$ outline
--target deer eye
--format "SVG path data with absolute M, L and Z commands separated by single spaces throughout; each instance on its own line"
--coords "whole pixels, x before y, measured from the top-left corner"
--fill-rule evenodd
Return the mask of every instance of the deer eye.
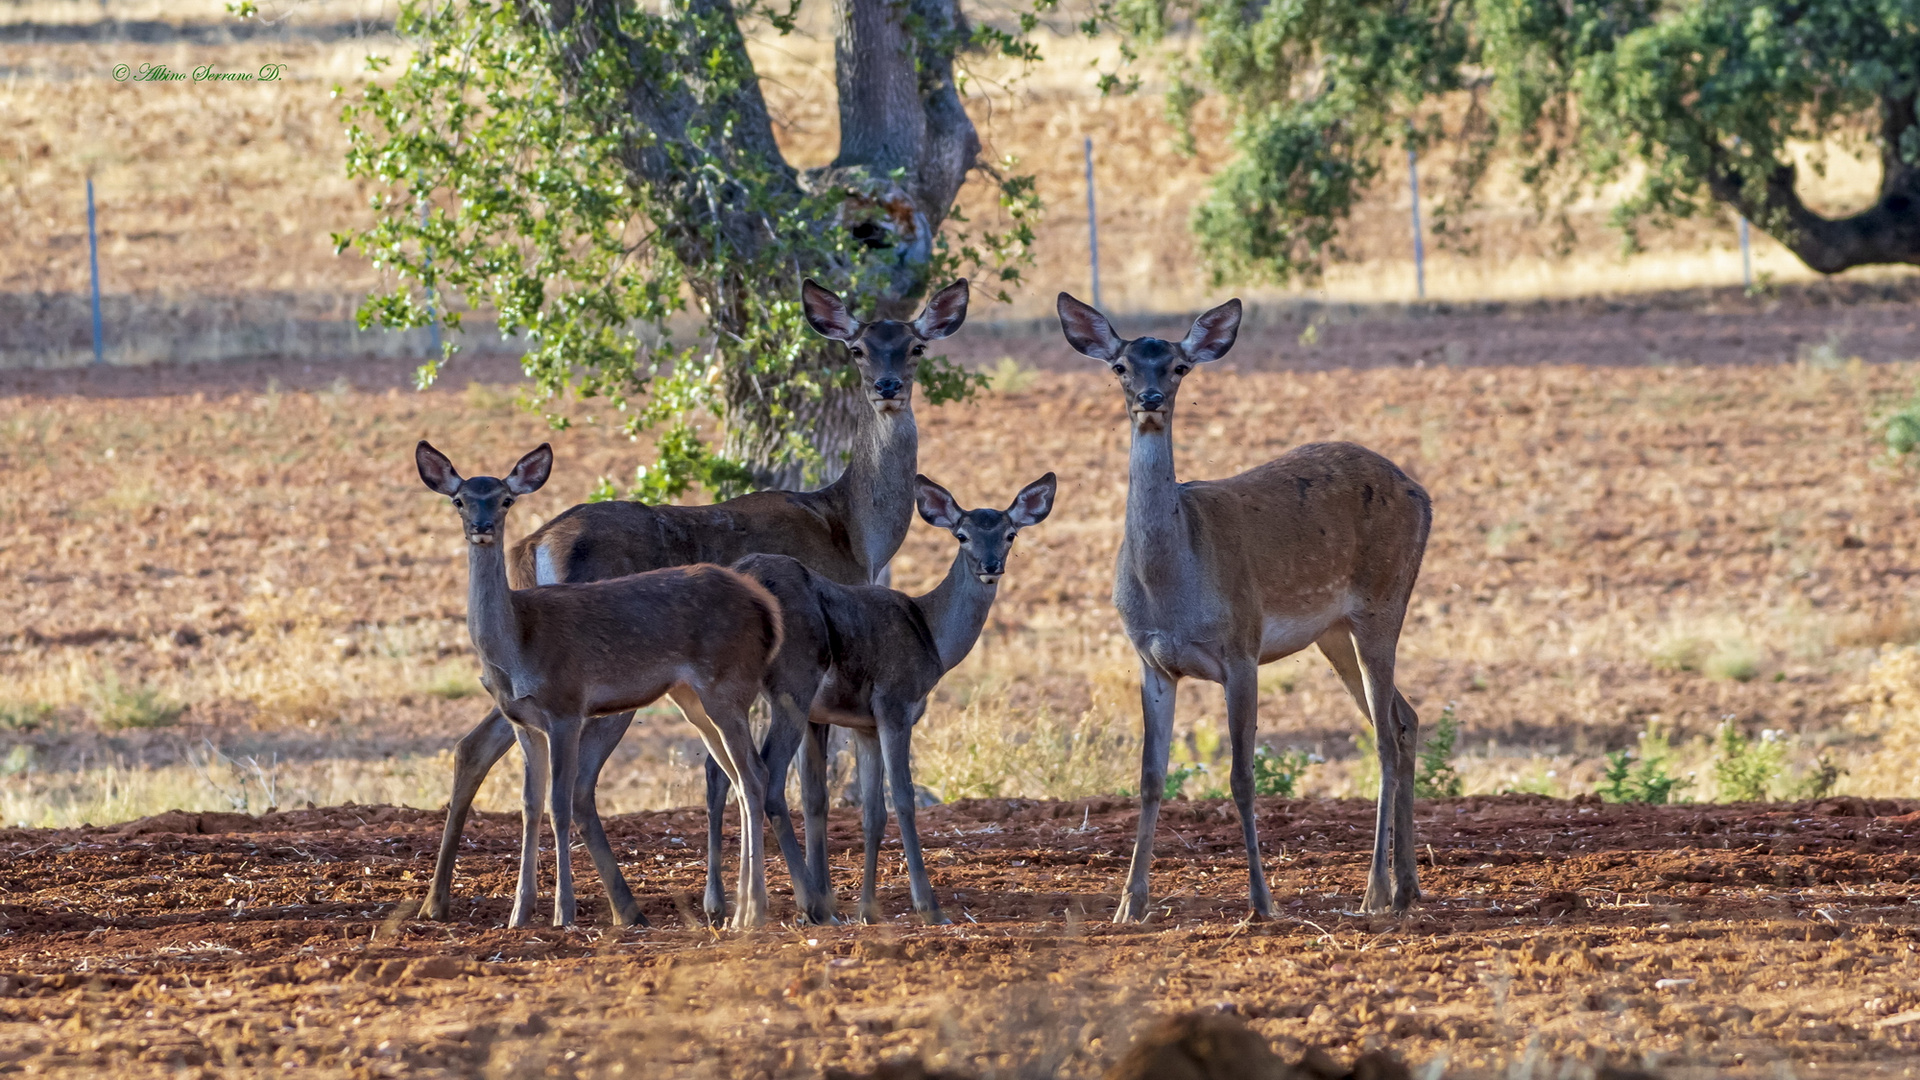
M 865 353 L 864 349 L 858 346 L 849 346 L 849 354 L 856 359 L 865 357 Z
M 965 533 L 956 532 L 954 535 L 957 541 L 963 543 L 968 542 L 969 538 Z
M 1177 376 L 1183 376 L 1189 372 L 1190 368 L 1186 366 L 1179 366 L 1174 369 L 1174 374 Z
M 926 348 L 922 345 L 916 344 L 912 349 L 911 352 L 913 356 L 923 356 Z
M 1123 376 L 1126 374 L 1126 369 L 1124 365 L 1120 364 L 1115 364 L 1112 369 L 1115 374 Z
M 514 504 L 515 500 L 510 497 L 504 500 L 502 504 L 503 509 L 510 507 Z
M 464 504 L 460 498 L 456 497 L 451 500 L 452 505 L 457 508 L 461 508 Z

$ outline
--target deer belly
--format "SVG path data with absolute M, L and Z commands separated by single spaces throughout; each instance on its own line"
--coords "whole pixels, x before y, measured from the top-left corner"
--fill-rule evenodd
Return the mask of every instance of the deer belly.
M 1266 663 L 1300 651 L 1313 643 L 1346 614 L 1346 604 L 1331 605 L 1325 610 L 1304 615 L 1267 615 L 1263 619 L 1259 662 Z

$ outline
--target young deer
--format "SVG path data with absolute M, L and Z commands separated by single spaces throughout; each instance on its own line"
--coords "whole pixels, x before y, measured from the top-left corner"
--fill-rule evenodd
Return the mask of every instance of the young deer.
M 885 587 L 839 585 L 785 555 L 751 555 L 733 567 L 766 587 L 781 602 L 787 641 L 765 675 L 764 690 L 773 711 L 766 753 L 770 789 L 784 787 L 786 769 L 804 740 L 801 773 L 807 845 L 806 857 L 787 855 L 799 891 L 802 865 L 813 878 L 801 906 L 811 922 L 835 921 L 827 861 L 825 743 L 829 724 L 851 728 L 857 745 L 866 865 L 857 917 L 868 923 L 881 918 L 875 895 L 878 852 L 886 824 L 885 788 L 890 788 L 908 866 L 913 907 L 928 923 L 947 923 L 931 890 L 917 833 L 909 753 L 911 732 L 938 681 L 969 654 L 989 615 L 1015 534 L 1049 516 L 1057 487 L 1052 472 L 1022 489 L 1007 510 L 962 510 L 945 487 L 919 476 L 918 511 L 928 523 L 951 532 L 960 545 L 945 579 L 928 593 L 914 597 Z M 785 850 L 798 849 L 785 806 L 769 804 L 769 813 Z M 718 850 L 709 848 L 708 904 L 720 904 Z M 709 813 L 717 822 L 726 792 L 724 779 L 709 787 Z
M 1317 644 L 1374 726 L 1382 779 L 1365 908 L 1402 911 L 1419 896 L 1411 813 L 1418 716 L 1394 686 L 1397 642 L 1431 526 L 1431 501 L 1424 489 L 1384 457 L 1354 444 L 1328 443 L 1305 446 L 1223 481 L 1175 481 L 1171 427 L 1175 394 L 1192 366 L 1220 359 L 1234 343 L 1242 311 L 1236 299 L 1200 315 L 1183 341 L 1119 338 L 1101 313 L 1062 292 L 1056 306 L 1066 338 L 1076 351 L 1109 365 L 1120 380 L 1132 429 L 1125 532 L 1116 567 L 1114 602 L 1141 662 L 1144 725 L 1140 818 L 1134 854 L 1116 921 L 1144 919 L 1148 912 L 1148 872 L 1168 758 L 1178 680 L 1191 676 L 1224 685 L 1232 753 L 1231 789 L 1243 825 L 1253 911 L 1270 917 L 1273 907 L 1260 860 L 1254 815 L 1253 772 L 1259 666 Z
M 483 684 L 518 735 L 526 759 L 523 846 L 511 926 L 529 925 L 537 897 L 538 831 L 543 786 L 551 815 L 557 863 L 554 926 L 571 926 L 575 920 L 570 838 L 582 728 L 591 716 L 635 710 L 670 694 L 739 789 L 744 822 L 736 926 L 757 926 L 765 921 L 766 895 L 761 820 L 766 792 L 766 772 L 751 740 L 747 711 L 782 640 L 778 601 L 752 579 L 719 566 L 695 565 L 589 583 L 510 588 L 503 544 L 505 515 L 516 499 L 542 487 L 551 471 L 552 452 L 546 443 L 523 457 L 503 480 L 484 476 L 462 479 L 445 456 L 424 441 L 416 447 L 416 466 L 426 487 L 449 497 L 462 520 L 469 562 L 469 633 L 483 666 Z
M 761 491 L 709 506 L 656 506 L 620 501 L 583 504 L 564 512 L 514 546 L 508 575 L 515 586 L 585 582 L 691 563 L 729 564 L 752 552 L 789 554 L 828 579 L 850 585 L 876 581 L 906 535 L 911 520 L 918 434 L 912 409 L 912 389 L 925 344 L 954 334 L 965 321 L 969 292 L 964 278 L 936 292 L 917 319 L 858 322 L 836 294 L 808 279 L 802 287 L 803 308 L 811 328 L 826 337 L 845 343 L 858 371 L 871 410 L 846 469 L 835 483 L 815 492 Z M 457 745 L 454 781 L 441 845 L 423 912 L 429 919 L 447 919 L 458 842 L 474 798 L 489 771 L 514 742 L 514 728 L 496 708 Z M 631 712 L 592 719 L 582 736 L 581 768 L 575 808 L 617 921 L 624 926 L 646 923 L 607 843 L 593 796 L 599 772 L 633 720 Z M 708 781 L 722 773 L 718 758 L 708 759 Z M 783 789 L 769 792 L 771 803 L 784 813 Z

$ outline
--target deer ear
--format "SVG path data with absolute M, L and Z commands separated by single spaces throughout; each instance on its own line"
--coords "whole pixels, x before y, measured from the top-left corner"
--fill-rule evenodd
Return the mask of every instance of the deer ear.
M 1198 317 L 1181 345 L 1189 360 L 1195 363 L 1211 362 L 1225 355 L 1235 343 L 1242 315 L 1242 305 L 1237 297 L 1210 310 Z
M 544 443 L 520 459 L 505 479 L 505 485 L 510 493 L 517 496 L 527 495 L 541 488 L 549 478 L 553 459 L 550 444 Z
M 917 475 L 917 504 L 920 515 L 930 524 L 941 529 L 952 529 L 960 523 L 963 512 L 948 490 L 923 475 Z
M 915 333 L 924 340 L 935 340 L 945 338 L 956 332 L 965 320 L 969 299 L 969 283 L 964 277 L 938 291 L 928 302 L 925 308 L 912 324 Z
M 1055 474 L 1050 472 L 1023 489 L 1017 496 L 1007 512 L 1010 519 L 1018 526 L 1023 528 L 1038 524 L 1049 516 L 1055 498 L 1057 483 Z
M 851 315 L 838 295 L 809 278 L 804 281 L 802 287 L 803 310 L 808 323 L 815 331 L 825 337 L 849 343 L 858 336 L 860 325 Z
M 459 490 L 462 480 L 448 458 L 423 439 L 416 447 L 416 465 L 422 480 L 428 488 L 441 494 L 451 496 Z
M 1106 317 L 1095 309 L 1062 292 L 1058 295 L 1056 307 L 1066 339 L 1075 350 L 1094 359 L 1109 363 L 1119 358 L 1126 343 L 1116 335 Z

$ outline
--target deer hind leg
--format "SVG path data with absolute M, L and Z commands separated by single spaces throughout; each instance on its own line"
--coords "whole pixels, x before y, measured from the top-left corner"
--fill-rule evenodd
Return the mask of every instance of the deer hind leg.
M 1357 627 L 1338 625 L 1322 636 L 1317 643 L 1372 724 L 1381 775 L 1374 841 L 1363 909 L 1369 911 L 1404 911 L 1417 895 L 1417 882 L 1411 883 L 1411 892 L 1402 891 L 1410 884 L 1402 879 L 1402 890 L 1396 890 L 1389 872 L 1404 847 L 1410 872 L 1413 843 L 1411 827 L 1413 759 L 1412 740 L 1415 733 L 1402 726 L 1415 715 L 1398 694 L 1393 682 L 1395 637 L 1378 640 L 1382 635 L 1369 634 Z
M 474 800 L 481 785 L 493 766 L 512 746 L 515 740 L 513 725 L 496 706 L 473 730 L 460 740 L 455 753 L 455 774 L 441 842 L 427 896 L 422 906 L 422 914 L 428 919 L 443 921 L 448 920 L 452 881 L 459 843 Z
M 719 925 L 725 921 L 727 904 L 723 880 L 724 834 L 724 811 L 731 794 L 731 782 L 719 756 L 710 752 L 704 766 L 706 785 L 705 792 L 708 826 L 706 881 L 703 899 L 703 911 L 710 924 Z
M 789 872 L 797 907 L 809 921 L 820 922 L 821 905 L 815 895 L 815 876 L 795 830 L 786 795 L 788 770 L 803 741 L 808 740 L 808 721 L 804 709 L 787 696 L 787 700 L 770 702 L 772 717 L 760 753 L 767 775 L 765 803 L 767 821 L 773 827 Z
M 764 767 L 753 745 L 746 707 L 758 687 L 745 686 L 744 702 L 730 700 L 730 688 L 712 688 L 703 696 L 683 683 L 668 691 L 685 716 L 699 729 L 711 757 L 719 763 L 736 791 L 739 804 L 742 836 L 740 874 L 736 895 L 736 911 L 731 924 L 737 929 L 764 926 L 767 913 L 763 847 L 766 776 Z M 714 705 L 718 716 L 708 709 Z
M 831 729 L 826 725 L 808 723 L 801 753 L 800 768 L 803 813 L 806 827 L 806 862 L 812 877 L 812 897 L 816 908 L 808 913 L 809 920 L 822 926 L 838 922 L 830 877 L 827 843 L 828 778 L 829 774 L 826 745 Z
M 1269 887 L 1264 875 L 1257 834 L 1254 794 L 1254 772 L 1255 740 L 1257 732 L 1258 664 L 1253 657 L 1229 661 L 1224 682 L 1231 749 L 1230 787 L 1241 821 L 1249 869 L 1251 910 L 1264 919 L 1274 915 Z
M 1113 921 L 1120 923 L 1146 920 L 1149 910 L 1149 876 L 1157 818 L 1163 798 L 1175 710 L 1176 681 L 1143 660 L 1141 689 L 1144 729 L 1141 772 L 1141 812 L 1134 850 L 1123 894 Z
M 514 907 L 509 922 L 510 927 L 524 927 L 531 924 L 538 894 L 537 879 L 539 856 L 539 829 L 543 815 L 542 800 L 548 785 L 550 759 L 546 740 L 537 733 L 515 724 L 514 732 L 523 756 L 523 825 L 521 855 Z
M 638 905 L 614 855 L 597 811 L 597 782 L 608 759 L 632 723 L 634 713 L 626 712 L 588 719 L 581 733 L 579 769 L 574 789 L 574 814 L 607 896 L 615 924 L 621 926 L 647 926 L 648 922 Z
M 861 799 L 862 825 L 864 851 L 863 878 L 856 919 L 860 923 L 875 924 L 882 919 L 876 896 L 879 852 L 886 824 L 886 812 L 883 773 L 883 760 L 877 733 L 856 729 L 853 734 Z

